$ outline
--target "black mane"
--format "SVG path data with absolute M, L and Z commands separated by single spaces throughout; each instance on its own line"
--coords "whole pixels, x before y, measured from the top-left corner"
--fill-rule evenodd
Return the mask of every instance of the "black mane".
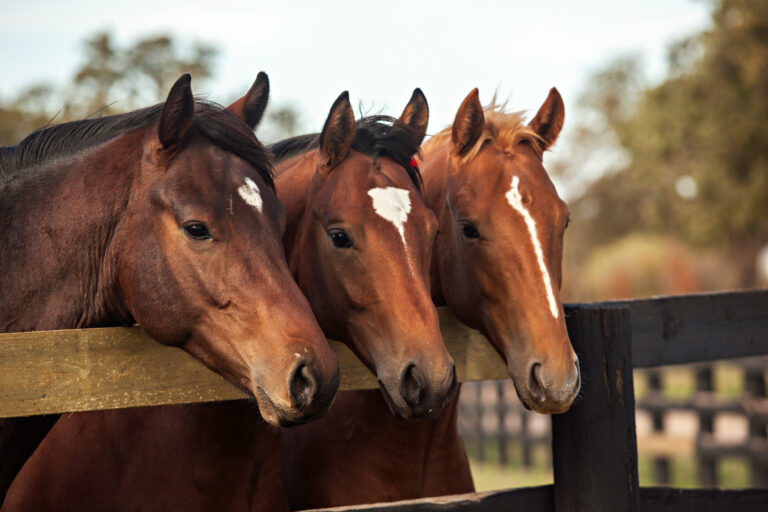
M 34 132 L 14 146 L 0 147 L 0 181 L 10 176 L 10 173 L 33 167 L 50 159 L 72 155 L 82 150 L 96 146 L 125 133 L 157 122 L 165 104 L 160 104 L 133 111 L 128 113 L 75 121 L 42 128 Z M 272 177 L 272 168 L 267 151 L 248 127 L 233 114 L 212 103 L 197 101 L 194 125 L 196 129 L 218 147 L 247 161 L 256 169 L 267 184 L 274 189 Z
M 422 190 L 422 177 L 417 167 L 412 165 L 412 158 L 419 153 L 420 141 L 414 129 L 397 119 L 389 116 L 377 115 L 363 118 L 356 122 L 356 132 L 351 148 L 375 159 L 382 155 L 388 157 L 404 168 L 412 181 L 418 189 Z M 276 163 L 319 147 L 319 134 L 315 133 L 293 137 L 273 144 L 269 148 L 272 152 Z

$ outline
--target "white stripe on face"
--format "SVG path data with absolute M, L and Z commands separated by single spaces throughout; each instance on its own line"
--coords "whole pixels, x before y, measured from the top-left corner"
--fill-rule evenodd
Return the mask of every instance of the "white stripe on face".
M 263 201 L 257 184 L 247 176 L 245 179 L 245 185 L 240 186 L 237 191 L 241 198 L 249 205 L 255 208 L 259 213 L 263 213 Z
M 379 187 L 368 190 L 368 194 L 372 199 L 374 211 L 380 216 L 393 224 L 399 233 L 405 246 L 406 244 L 404 227 L 411 209 L 411 201 L 407 190 L 394 187 Z
M 541 245 L 539 239 L 535 222 L 527 208 L 523 205 L 522 196 L 518 188 L 519 182 L 519 176 L 513 176 L 510 190 L 507 192 L 506 197 L 510 205 L 519 213 L 523 216 L 531 238 L 540 271 L 541 271 L 545 287 L 550 310 L 552 315 L 556 320 L 559 316 L 559 310 L 556 303 L 549 273 L 545 262 Z

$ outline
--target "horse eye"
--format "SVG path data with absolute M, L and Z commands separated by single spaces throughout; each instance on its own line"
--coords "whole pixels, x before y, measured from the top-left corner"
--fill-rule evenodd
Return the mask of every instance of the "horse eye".
M 336 229 L 338 230 L 332 230 L 328 233 L 331 239 L 334 246 L 338 248 L 348 248 L 352 247 L 352 242 L 348 235 L 344 231 Z
M 188 236 L 196 240 L 206 240 L 212 238 L 212 237 L 206 225 L 202 223 L 198 222 L 192 222 L 184 225 L 184 229 Z
M 464 237 L 468 239 L 479 239 L 480 235 L 477 229 L 473 224 L 469 223 L 461 223 L 461 231 Z

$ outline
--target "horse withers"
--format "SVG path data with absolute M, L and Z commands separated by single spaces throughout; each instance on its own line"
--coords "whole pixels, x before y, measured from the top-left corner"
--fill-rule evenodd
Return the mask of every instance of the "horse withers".
M 16 331 L 138 324 L 157 341 L 183 348 L 251 396 L 262 413 L 250 416 L 254 428 L 263 425 L 261 416 L 274 426 L 303 422 L 325 414 L 340 383 L 337 362 L 285 262 L 281 238 L 286 215 L 274 192 L 268 153 L 245 123 L 227 110 L 193 100 L 189 74 L 177 80 L 164 104 L 121 115 L 74 122 L 42 129 L 15 146 L 0 152 L 0 261 L 5 272 L 0 293 L 0 325 L 4 331 Z M 15 502 L 10 493 L 4 509 L 35 509 L 39 488 L 20 486 Z M 245 101 L 249 117 L 260 117 L 263 107 L 258 78 Z M 63 473 L 78 472 L 79 457 L 64 462 Z M 76 433 L 67 439 L 74 451 L 79 441 Z M 130 466 L 118 463 L 117 471 L 128 471 Z M 43 472 L 56 465 L 41 464 Z

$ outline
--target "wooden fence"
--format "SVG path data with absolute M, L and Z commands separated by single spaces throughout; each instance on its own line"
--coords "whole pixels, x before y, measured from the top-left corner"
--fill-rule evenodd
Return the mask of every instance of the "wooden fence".
M 727 398 L 715 392 L 715 366 L 710 364 L 703 364 L 689 370 L 695 377 L 694 383 L 695 389 L 691 396 L 683 398 L 669 398 L 664 394 L 671 389 L 663 384 L 663 373 L 655 369 L 644 372 L 648 388 L 645 395 L 638 403 L 637 409 L 646 413 L 650 418 L 652 433 L 648 438 L 643 451 L 653 457 L 654 480 L 661 484 L 669 484 L 671 458 L 683 451 L 693 454 L 697 457 L 697 474 L 699 487 L 715 487 L 722 484 L 717 471 L 718 462 L 723 459 L 736 457 L 748 462 L 752 487 L 768 488 L 768 398 L 766 394 L 766 372 L 768 368 L 768 358 L 754 358 L 735 362 L 742 375 L 742 391 L 737 397 Z M 688 439 L 676 439 L 665 434 L 668 429 L 667 422 L 682 413 L 689 413 L 695 423 L 695 437 Z M 731 424 L 745 423 L 746 427 L 742 433 L 732 432 L 731 439 L 721 441 L 715 433 L 715 423 L 719 420 L 731 420 Z
M 552 416 L 552 448 L 555 485 L 505 491 L 333 509 L 348 511 L 573 511 L 751 511 L 766 510 L 768 490 L 723 491 L 710 489 L 685 491 L 667 488 L 639 488 L 638 483 L 632 369 L 768 354 L 768 291 L 752 291 L 572 305 L 566 307 L 566 319 L 573 346 L 579 356 L 583 377 L 582 394 L 567 414 Z M 181 351 L 158 346 L 135 329 L 96 329 L 50 333 L 7 334 L 0 337 L 0 417 L 144 405 L 232 399 L 233 388 Z M 497 379 L 504 377 L 504 365 L 479 334 L 463 326 L 441 310 L 444 334 L 462 380 Z M 340 357 L 344 388 L 373 387 L 372 377 L 341 347 L 333 345 Z
M 479 462 L 492 462 L 502 466 L 518 465 L 529 470 L 534 464 L 534 452 L 546 451 L 549 457 L 548 469 L 551 469 L 551 438 L 550 421 L 548 417 L 525 409 L 518 397 L 511 379 L 504 380 L 467 382 L 462 386 L 458 414 L 459 430 L 470 457 Z
M 645 475 L 647 483 L 668 485 L 674 480 L 684 480 L 687 487 L 696 479 L 699 487 L 743 487 L 747 481 L 755 488 L 768 488 L 768 396 L 766 392 L 766 374 L 768 370 L 768 357 L 758 356 L 728 362 L 702 363 L 675 367 L 635 369 L 635 382 L 641 385 L 636 404 L 638 447 L 640 459 L 646 458 L 648 465 Z M 459 428 L 470 456 L 479 461 L 527 468 L 551 469 L 551 435 L 549 422 L 546 417 L 525 409 L 520 402 L 511 381 L 507 380 L 467 382 L 462 388 L 459 410 Z M 720 373 L 719 386 L 715 384 L 716 373 Z

